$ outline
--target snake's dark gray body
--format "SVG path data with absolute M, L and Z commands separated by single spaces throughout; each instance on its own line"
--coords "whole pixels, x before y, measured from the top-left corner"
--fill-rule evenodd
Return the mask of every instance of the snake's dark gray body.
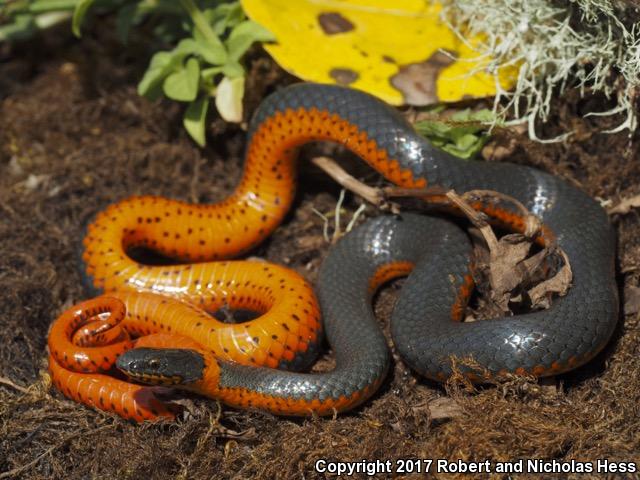
M 280 111 L 314 108 L 338 115 L 363 131 L 415 178 L 425 177 L 430 185 L 438 185 L 461 192 L 476 189 L 494 190 L 515 197 L 553 231 L 560 246 L 569 257 L 573 273 L 573 286 L 565 297 L 557 300 L 549 310 L 483 322 L 463 323 L 451 321 L 451 313 L 464 277 L 469 272 L 470 244 L 465 234 L 455 226 L 441 219 L 408 214 L 376 218 L 349 233 L 333 248 L 322 265 L 317 285 L 327 338 L 336 354 L 337 367 L 331 373 L 305 374 L 223 364 L 221 386 L 244 388 L 279 397 L 312 400 L 354 395 L 385 376 L 389 362 L 387 346 L 374 317 L 368 292 L 369 279 L 380 266 L 397 261 L 412 261 L 417 265 L 405 284 L 392 316 L 392 333 L 394 344 L 405 361 L 419 373 L 435 379 L 450 373 L 450 356 L 471 357 L 492 372 L 538 369 L 541 375 L 550 375 L 584 363 L 602 348 L 611 336 L 617 320 L 618 302 L 614 274 L 615 241 L 606 213 L 594 200 L 562 180 L 531 168 L 511 164 L 464 161 L 438 150 L 417 134 L 395 110 L 365 93 L 340 87 L 304 84 L 281 90 L 265 100 L 253 119 L 250 136 L 265 119 Z

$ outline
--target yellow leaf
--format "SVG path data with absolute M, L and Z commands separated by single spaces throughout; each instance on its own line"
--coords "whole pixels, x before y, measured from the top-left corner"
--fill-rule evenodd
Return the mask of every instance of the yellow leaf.
M 484 97 L 495 93 L 496 83 L 493 75 L 484 71 L 484 65 L 477 62 L 478 53 L 461 41 L 439 18 L 441 4 L 420 0 L 242 0 L 242 6 L 249 17 L 264 26 L 276 36 L 278 42 L 264 46 L 280 65 L 291 73 L 305 80 L 346 85 L 369 92 L 392 104 L 424 105 L 438 101 L 453 101 L 468 97 Z M 507 89 L 515 82 L 516 68 L 499 72 L 501 87 Z

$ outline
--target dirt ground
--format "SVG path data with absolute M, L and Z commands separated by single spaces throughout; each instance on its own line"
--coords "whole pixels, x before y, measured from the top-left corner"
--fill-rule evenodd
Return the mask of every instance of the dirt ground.
M 0 46 L 0 478 L 136 479 L 141 478 L 324 478 L 313 470 L 316 459 L 344 460 L 416 458 L 506 461 L 518 459 L 640 461 L 640 333 L 637 313 L 621 315 L 618 331 L 606 350 L 586 366 L 542 385 L 525 379 L 510 379 L 472 391 L 458 380 L 441 387 L 417 377 L 397 358 L 385 386 L 364 406 L 334 419 L 291 420 L 260 413 L 234 410 L 202 397 L 186 397 L 190 417 L 174 422 L 138 425 L 77 405 L 50 387 L 46 373 L 46 337 L 49 323 L 65 308 L 84 298 L 76 257 L 85 223 L 107 204 L 133 194 L 157 194 L 190 201 L 209 202 L 225 198 L 240 175 L 245 134 L 242 129 L 213 120 L 207 149 L 197 149 L 181 128 L 181 108 L 174 103 L 151 103 L 139 97 L 134 89 L 148 57 L 134 45 L 125 50 L 105 34 L 92 32 L 80 44 L 61 32 L 14 48 Z M 533 165 L 571 180 L 596 197 L 614 202 L 637 193 L 640 180 L 639 142 L 625 133 L 610 135 L 595 132 L 621 119 L 581 118 L 587 106 L 607 109 L 605 98 L 580 100 L 575 93 L 558 100 L 553 118 L 539 133 L 549 137 L 571 128 L 575 133 L 565 143 L 536 144 L 516 133 L 500 132 L 487 151 L 509 151 L 509 161 Z M 289 219 L 254 254 L 293 268 L 312 281 L 329 246 L 322 237 L 322 220 L 312 209 L 328 212 L 334 208 L 340 190 L 317 170 L 307 166 L 302 169 L 300 193 Z M 613 218 L 618 234 L 618 279 L 623 302 L 640 278 L 640 225 L 637 212 Z M 248 115 L 267 91 L 292 80 L 259 51 L 251 55 L 247 103 Z M 385 288 L 376 298 L 376 312 L 385 326 L 402 281 Z M 353 213 L 359 202 L 350 196 L 345 207 Z M 632 298 L 627 298 L 627 312 L 634 311 Z M 556 473 L 535 478 L 560 478 Z

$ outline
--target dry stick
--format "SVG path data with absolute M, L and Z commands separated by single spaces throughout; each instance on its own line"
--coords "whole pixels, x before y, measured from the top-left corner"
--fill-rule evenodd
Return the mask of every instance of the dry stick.
M 345 188 L 359 195 L 367 201 L 380 208 L 385 208 L 385 198 L 380 189 L 369 186 L 361 182 L 347 172 L 332 159 L 324 156 L 320 156 L 311 159 L 311 162 L 320 168 L 331 177 L 339 184 Z M 387 208 L 395 209 L 393 205 L 389 205 Z
M 446 197 L 456 206 L 460 209 L 460 210 L 472 223 L 480 232 L 484 239 L 489 249 L 492 258 L 494 258 L 495 254 L 498 250 L 498 240 L 483 214 L 472 208 L 464 199 L 459 196 L 452 190 L 451 190 L 446 193 Z
M 322 156 L 314 158 L 310 161 L 324 171 L 343 187 L 359 195 L 369 202 L 382 209 L 390 209 L 394 213 L 399 213 L 401 207 L 396 203 L 387 201 L 386 198 L 403 197 L 422 198 L 431 196 L 436 197 L 445 196 L 449 201 L 460 209 L 481 232 L 487 243 L 491 252 L 497 251 L 497 238 L 482 213 L 474 209 L 461 197 L 452 190 L 447 191 L 438 186 L 421 189 L 414 189 L 398 187 L 386 187 L 382 189 L 368 186 L 348 173 L 331 158 Z M 486 196 L 487 191 L 478 191 L 482 196 Z
M 412 197 L 416 198 L 433 197 L 445 197 L 465 214 L 473 224 L 479 228 L 487 224 L 486 217 L 483 213 L 471 207 L 468 202 L 474 200 L 480 200 L 486 198 L 512 204 L 520 213 L 525 220 L 525 230 L 523 233 L 526 237 L 531 238 L 535 236 L 539 231 L 541 227 L 541 223 L 537 216 L 531 214 L 525 206 L 518 200 L 508 195 L 496 191 L 479 189 L 466 192 L 460 196 L 453 190 L 447 190 L 438 186 L 432 186 L 420 189 L 390 186 L 382 189 L 385 196 L 389 198 L 400 197 Z
M 0 384 L 6 385 L 11 387 L 25 394 L 29 394 L 31 392 L 26 388 L 18 385 L 13 382 L 9 379 L 5 377 L 0 377 Z
M 513 197 L 496 191 L 478 189 L 466 192 L 462 197 L 466 200 L 480 199 L 487 198 L 495 200 L 496 199 L 514 206 L 520 213 L 521 217 L 525 219 L 525 228 L 523 234 L 530 239 L 539 233 L 542 226 L 540 219 L 535 215 L 530 213 L 528 209 L 519 201 Z
M 505 200 L 511 198 L 497 192 L 482 190 L 476 190 L 465 193 L 462 197 L 453 190 L 446 190 L 437 186 L 420 189 L 410 189 L 398 187 L 387 187 L 384 189 L 385 195 L 391 198 L 398 197 L 414 197 L 418 198 L 433 197 L 444 197 L 449 202 L 442 202 L 451 204 L 459 209 L 471 222 L 480 232 L 488 247 L 492 260 L 499 253 L 498 241 L 496 236 L 483 213 L 473 208 L 467 201 L 467 199 L 474 198 L 481 198 L 491 196 Z M 522 209 L 526 212 L 527 218 L 531 216 L 521 203 L 513 199 L 514 203 L 518 209 Z M 530 231 L 530 225 L 534 225 L 534 222 L 527 221 L 527 230 Z

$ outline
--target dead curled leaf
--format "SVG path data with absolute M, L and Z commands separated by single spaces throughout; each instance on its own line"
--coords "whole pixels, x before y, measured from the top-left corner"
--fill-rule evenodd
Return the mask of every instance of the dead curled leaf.
M 485 292 L 485 299 L 490 299 L 494 313 L 498 315 L 509 314 L 515 306 L 525 306 L 532 309 L 548 309 L 553 294 L 564 296 L 571 284 L 572 272 L 567 257 L 562 251 L 553 246 L 547 247 L 530 256 L 532 240 L 520 234 L 509 234 L 499 239 L 491 251 L 478 246 L 475 251 L 476 259 L 474 280 L 481 288 L 488 286 L 489 293 Z M 553 276 L 547 278 L 550 263 L 558 258 L 562 258 L 562 264 Z
M 537 233 L 541 225 L 541 221 L 532 215 L 517 201 L 497 192 L 484 191 L 468 192 L 461 196 L 450 190 L 446 195 L 477 228 L 484 242 L 476 246 L 476 256 L 473 273 L 475 282 L 481 292 L 487 305 L 486 311 L 493 316 L 510 315 L 516 307 L 526 307 L 533 310 L 549 308 L 553 295 L 562 296 L 566 294 L 572 282 L 572 272 L 568 257 L 556 244 L 547 245 L 539 251 L 531 255 Z M 483 215 L 468 204 L 467 199 L 477 198 L 479 194 L 484 201 L 511 202 L 527 218 L 525 234 L 508 234 L 499 239 L 488 224 Z M 550 270 L 555 272 L 551 277 L 547 277 Z M 555 269 L 551 268 L 560 265 Z
M 550 307 L 552 295 L 565 296 L 572 282 L 572 272 L 568 258 L 563 251 L 557 251 L 563 260 L 563 264 L 554 276 L 541 282 L 527 291 L 532 308 L 538 308 L 545 309 Z

